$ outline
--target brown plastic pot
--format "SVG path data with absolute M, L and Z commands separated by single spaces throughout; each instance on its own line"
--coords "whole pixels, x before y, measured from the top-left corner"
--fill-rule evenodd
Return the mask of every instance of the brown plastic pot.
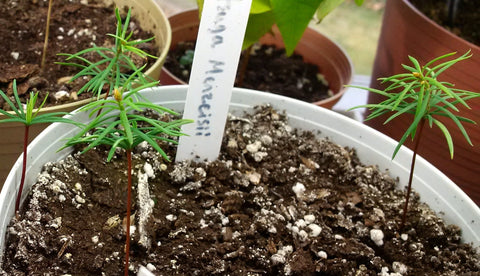
M 333 96 L 321 101 L 312 103 L 330 109 L 340 100 L 345 91 L 345 86 L 351 82 L 353 71 L 353 66 L 351 61 L 344 50 L 335 43 L 325 36 L 311 28 L 307 28 L 303 36 L 297 46 L 295 52 L 303 56 L 305 62 L 314 64 L 321 68 L 321 72 L 329 83 L 330 88 L 333 92 Z M 172 31 L 172 40 L 171 49 L 174 49 L 179 42 L 196 40 L 198 32 L 199 22 L 198 10 L 195 9 L 179 13 L 169 18 Z M 274 45 L 279 48 L 285 48 L 279 32 L 277 28 L 273 28 L 273 34 L 268 34 L 260 39 L 260 43 Z M 167 69 L 163 66 L 160 78 L 161 85 L 185 84 L 186 83 L 174 75 Z
M 380 89 L 384 88 L 376 80 L 380 78 L 403 72 L 402 64 L 409 64 L 408 55 L 417 58 L 421 64 L 446 53 L 457 52 L 459 55 L 471 50 L 473 57 L 454 66 L 442 73 L 440 80 L 454 83 L 459 88 L 478 92 L 480 88 L 480 47 L 469 42 L 455 35 L 428 18 L 419 11 L 408 0 L 387 0 L 373 71 L 371 87 Z M 476 125 L 463 124 L 470 136 L 474 147 L 470 146 L 465 140 L 454 123 L 447 120 L 442 120 L 451 131 L 455 148 L 454 159 L 450 159 L 447 145 L 442 133 L 436 128 L 423 133 L 419 154 L 441 170 L 468 194 L 476 203 L 480 205 L 480 127 Z M 401 138 L 412 119 L 406 115 L 393 120 L 388 125 L 383 125 L 385 117 L 369 121 L 365 123 L 397 140 Z M 469 102 L 471 110 L 459 106 L 461 115 L 480 123 L 480 99 L 476 99 Z M 385 99 L 380 96 L 371 92 L 368 99 L 369 103 L 377 103 Z M 412 143 L 406 144 L 411 147 Z
M 158 58 L 154 64 L 146 70 L 146 75 L 154 79 L 158 79 L 171 42 L 171 31 L 168 19 L 164 13 L 156 3 L 155 0 L 138 0 L 134 1 L 128 0 L 104 0 L 105 5 L 109 5 L 113 3 L 121 9 L 122 11 L 124 7 L 132 7 L 132 16 L 136 18 L 143 29 L 150 31 L 155 37 L 155 43 L 159 50 Z M 0 189 L 14 162 L 23 151 L 24 124 L 5 123 L 0 125 L 0 132 L 2 136 L 0 140 Z M 82 106 L 91 101 L 91 99 L 87 99 L 81 101 L 55 106 L 45 108 L 41 110 L 40 114 L 55 112 L 70 112 Z M 30 141 L 34 139 L 40 132 L 48 126 L 48 124 L 32 125 L 29 132 Z M 0 113 L 0 120 L 6 117 Z

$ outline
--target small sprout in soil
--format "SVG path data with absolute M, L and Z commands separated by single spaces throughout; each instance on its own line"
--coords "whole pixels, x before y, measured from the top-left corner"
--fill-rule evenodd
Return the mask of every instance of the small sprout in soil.
M 29 135 L 29 130 L 30 126 L 35 124 L 59 122 L 78 124 L 67 118 L 62 118 L 61 116 L 68 114 L 64 112 L 59 112 L 39 114 L 47 99 L 48 95 L 45 98 L 34 112 L 35 107 L 38 99 L 38 92 L 34 93 L 31 91 L 25 105 L 22 104 L 18 95 L 16 83 L 16 79 L 13 82 L 13 94 L 15 103 L 0 89 L 0 95 L 5 101 L 12 111 L 10 112 L 0 109 L 0 113 L 6 116 L 7 118 L 0 121 L 0 123 L 6 123 L 11 122 L 20 123 L 25 125 L 23 148 L 23 153 L 22 174 L 15 205 L 15 214 L 18 219 L 19 215 L 19 210 L 21 198 L 25 180 L 27 157 L 27 150 Z
M 414 66 L 402 65 L 407 72 L 384 78 L 379 79 L 382 84 L 390 84 L 383 90 L 354 86 L 349 86 L 367 90 L 381 95 L 388 98 L 382 102 L 354 107 L 350 109 L 365 107 L 372 111 L 365 120 L 369 120 L 392 113 L 386 120 L 384 125 L 403 114 L 413 114 L 412 122 L 401 138 L 392 155 L 393 160 L 408 137 L 415 141 L 405 202 L 400 229 L 404 227 L 406 219 L 416 157 L 424 125 L 428 122 L 428 125 L 431 129 L 434 125 L 440 129 L 444 136 L 449 147 L 450 158 L 453 158 L 454 152 L 453 141 L 450 132 L 442 121 L 449 119 L 453 121 L 469 144 L 474 146 L 461 122 L 476 124 L 473 120 L 457 115 L 459 110 L 456 106 L 460 104 L 466 108 L 471 109 L 466 101 L 480 97 L 480 93 L 454 88 L 454 84 L 437 80 L 440 74 L 458 62 L 471 57 L 470 51 L 457 58 L 446 60 L 457 53 L 450 53 L 436 58 L 421 66 L 414 57 L 408 56 Z
M 126 84 L 130 91 L 123 93 L 116 88 L 114 92 L 113 98 L 101 99 L 86 105 L 79 110 L 90 111 L 90 116 L 102 109 L 103 111 L 98 115 L 75 136 L 68 140 L 65 147 L 82 144 L 86 145 L 82 152 L 83 153 L 97 146 L 103 145 L 110 146 L 107 161 L 110 161 L 113 157 L 117 148 L 125 149 L 127 158 L 127 176 L 128 181 L 126 222 L 125 269 L 125 275 L 128 275 L 129 263 L 130 237 L 131 196 L 132 184 L 132 149 L 141 143 L 145 141 L 158 151 L 164 159 L 169 160 L 169 158 L 159 145 L 157 141 L 162 141 L 175 144 L 178 142 L 168 137 L 176 137 L 184 135 L 180 130 L 181 126 L 192 121 L 183 119 L 166 122 L 145 117 L 134 112 L 150 109 L 160 114 L 167 114 L 178 115 L 173 111 L 168 109 L 143 100 L 138 93 L 139 90 L 156 85 L 156 82 L 149 83 L 133 88 L 130 82 Z M 114 111 L 119 113 L 112 113 Z
M 154 39 L 154 37 L 142 40 L 132 40 L 133 32 L 127 33 L 128 28 L 131 16 L 130 8 L 123 23 L 118 8 L 115 12 L 117 20 L 117 28 L 115 34 L 109 34 L 114 40 L 114 46 L 110 48 L 106 47 L 94 46 L 74 54 L 59 54 L 67 57 L 65 62 L 57 63 L 63 65 L 79 67 L 81 71 L 72 77 L 71 81 L 84 77 L 88 77 L 89 81 L 76 93 L 79 94 L 85 91 L 93 92 L 98 98 L 106 85 L 108 88 L 105 98 L 109 96 L 115 87 L 125 87 L 126 82 L 131 82 L 133 74 L 136 85 L 142 85 L 151 82 L 139 69 L 134 60 L 135 55 L 144 61 L 148 57 L 157 58 L 136 47 L 141 44 L 148 42 Z M 96 54 L 97 59 L 89 60 L 83 56 Z M 79 63 L 71 61 L 77 59 Z M 146 66 L 145 64 L 142 69 Z

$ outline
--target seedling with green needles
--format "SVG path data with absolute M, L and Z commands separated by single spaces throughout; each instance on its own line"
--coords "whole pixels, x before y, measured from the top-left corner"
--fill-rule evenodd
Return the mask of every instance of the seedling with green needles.
M 20 100 L 17 91 L 16 82 L 14 79 L 13 86 L 13 93 L 15 101 L 14 104 L 4 92 L 0 90 L 0 94 L 13 112 L 8 112 L 4 110 L 0 109 L 0 113 L 6 116 L 7 118 L 0 121 L 0 123 L 20 123 L 25 125 L 23 148 L 23 155 L 22 174 L 15 205 L 15 214 L 18 219 L 19 213 L 19 207 L 25 180 L 27 157 L 27 150 L 29 134 L 29 129 L 31 125 L 43 123 L 49 123 L 58 122 L 71 123 L 75 124 L 76 123 L 66 118 L 62 118 L 61 116 L 66 115 L 66 112 L 59 112 L 40 114 L 39 113 L 44 105 L 47 98 L 47 96 L 35 111 L 35 105 L 37 104 L 38 96 L 38 92 L 36 93 L 30 92 L 29 99 L 27 99 L 24 107 Z
M 79 94 L 86 91 L 90 91 L 99 97 L 106 85 L 108 89 L 105 98 L 113 91 L 114 87 L 122 87 L 133 74 L 136 82 L 140 85 L 150 82 L 134 62 L 130 56 L 136 55 L 144 59 L 148 57 L 153 58 L 157 58 L 136 47 L 139 45 L 150 41 L 154 39 L 153 37 L 148 39 L 140 40 L 132 40 L 133 32 L 127 33 L 128 28 L 131 16 L 131 10 L 129 10 L 123 23 L 118 8 L 115 12 L 117 20 L 117 28 L 115 34 L 109 34 L 114 40 L 114 46 L 110 48 L 95 46 L 78 52 L 74 54 L 59 54 L 67 57 L 65 62 L 58 64 L 78 67 L 82 70 L 74 76 L 71 81 L 85 76 L 90 78 L 88 82 L 77 92 Z M 83 56 L 87 54 L 96 54 L 100 59 L 92 62 Z M 79 62 L 72 62 L 76 60 Z
M 392 155 L 393 160 L 400 148 L 409 137 L 415 141 L 407 189 L 406 199 L 400 229 L 405 225 L 406 217 L 414 172 L 416 156 L 420 139 L 426 122 L 430 128 L 437 127 L 444 135 L 452 159 L 454 154 L 454 146 L 450 131 L 439 118 L 452 120 L 461 132 L 468 143 L 473 145 L 462 123 L 476 123 L 472 120 L 458 115 L 459 110 L 456 106 L 460 104 L 469 109 L 468 100 L 480 97 L 480 93 L 458 89 L 451 83 L 438 81 L 439 75 L 458 62 L 470 58 L 471 55 L 469 51 L 456 59 L 447 59 L 457 53 L 450 53 L 436 58 L 421 66 L 414 57 L 408 57 L 414 66 L 402 65 L 407 72 L 389 77 L 378 79 L 388 87 L 383 90 L 353 86 L 384 96 L 386 100 L 377 104 L 369 104 L 355 107 L 351 109 L 365 107 L 372 111 L 366 119 L 368 120 L 393 113 L 385 120 L 384 125 L 403 114 L 413 114 L 412 122 L 399 141 Z
M 132 189 L 132 149 L 139 144 L 145 141 L 160 153 L 169 162 L 169 158 L 156 141 L 163 141 L 175 144 L 178 142 L 170 137 L 176 137 L 184 135 L 180 130 L 181 125 L 192 122 L 193 121 L 183 119 L 166 122 L 145 117 L 134 112 L 146 109 L 150 109 L 160 114 L 166 113 L 176 115 L 173 111 L 146 101 L 140 101 L 140 96 L 136 93 L 140 90 L 157 84 L 154 82 L 137 87 L 124 94 L 119 89 L 114 89 L 114 99 L 101 99 L 86 105 L 80 110 L 89 111 L 92 117 L 97 111 L 102 110 L 102 112 L 87 125 L 78 134 L 67 141 L 65 147 L 81 144 L 87 145 L 82 152 L 83 153 L 97 146 L 102 145 L 111 146 L 106 161 L 110 161 L 114 155 L 117 148 L 121 148 L 126 150 L 128 183 L 127 194 L 126 232 L 125 259 L 125 275 L 128 275 L 130 240 L 131 191 Z

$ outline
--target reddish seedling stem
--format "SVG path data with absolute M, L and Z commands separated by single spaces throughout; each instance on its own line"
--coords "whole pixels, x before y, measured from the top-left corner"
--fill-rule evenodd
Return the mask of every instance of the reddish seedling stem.
M 125 255 L 125 263 L 124 276 L 128 276 L 129 272 L 129 264 L 130 242 L 130 225 L 131 203 L 131 199 L 132 177 L 131 173 L 132 167 L 132 162 L 131 151 L 129 148 L 126 152 L 127 154 L 128 170 L 127 174 L 128 176 L 127 197 L 127 204 L 126 225 L 126 234 Z
M 244 55 L 241 61 L 238 77 L 236 81 L 236 86 L 240 87 L 244 84 L 243 83 L 247 69 L 248 64 L 249 62 L 250 56 L 253 46 L 249 46 L 244 52 Z
M 425 123 L 425 119 L 421 119 L 419 128 L 415 138 L 416 139 L 413 151 L 413 154 L 411 164 L 409 179 L 408 183 L 407 190 L 406 198 L 403 210 L 402 219 L 400 227 L 400 229 L 403 229 L 406 222 L 406 218 L 407 214 L 409 201 L 410 197 L 413 178 L 416 158 L 417 153 L 423 128 Z
M 15 205 L 15 215 L 18 220 L 19 218 L 19 210 L 22 193 L 24 185 L 26 172 L 27 155 L 27 151 L 29 132 L 29 125 L 25 125 L 24 139 L 23 152 L 23 156 L 22 173 L 21 177 L 20 186 L 18 190 L 18 192 Z

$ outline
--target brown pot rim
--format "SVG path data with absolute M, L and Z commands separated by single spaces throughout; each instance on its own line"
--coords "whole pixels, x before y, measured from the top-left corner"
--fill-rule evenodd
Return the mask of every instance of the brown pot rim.
M 440 25 L 436 22 L 428 17 L 419 10 L 408 0 L 398 0 L 400 1 L 414 14 L 418 17 L 425 21 L 438 31 L 449 37 L 449 39 L 451 39 L 457 41 L 461 41 L 461 43 L 465 43 L 472 49 L 476 48 L 476 49 L 480 51 L 480 46 L 474 44 L 464 39 L 450 31 L 446 28 Z M 391 1 L 398 1 L 396 0 L 388 0 Z
M 348 69 L 347 68 L 348 73 L 345 77 L 339 73 L 339 79 L 344 82 L 343 85 L 350 84 L 353 78 L 354 68 L 352 60 L 343 47 L 342 47 L 336 42 L 329 38 L 329 37 L 308 26 L 304 34 L 308 32 L 312 33 L 313 32 L 325 38 L 340 54 L 344 59 L 343 63 L 347 65 Z M 325 99 L 311 103 L 322 107 L 330 108 L 334 106 L 340 99 L 345 93 L 347 89 L 345 86 L 341 86 L 333 95 Z M 166 67 L 162 67 L 162 77 L 170 83 L 183 84 L 183 85 L 188 84 L 179 78 L 170 71 Z M 199 13 L 197 8 L 193 8 L 188 10 L 171 15 L 169 18 L 170 21 L 178 17 L 190 16 L 194 16 Z M 174 33 L 176 29 L 176 26 L 172 26 L 172 32 Z M 191 27 L 192 23 L 187 26 Z

